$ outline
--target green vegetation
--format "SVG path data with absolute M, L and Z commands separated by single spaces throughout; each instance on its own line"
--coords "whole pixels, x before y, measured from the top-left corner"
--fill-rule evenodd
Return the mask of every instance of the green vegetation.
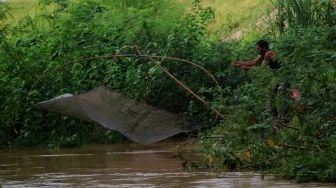
M 0 3 L 0 10 L 0 99 L 0 143 L 2 147 L 46 146 L 51 147 L 69 147 L 93 143 L 111 143 L 128 141 L 119 134 L 75 119 L 36 110 L 31 106 L 40 101 L 65 93 L 80 93 L 102 84 L 113 90 L 117 90 L 140 101 L 164 108 L 173 112 L 183 113 L 200 121 L 204 121 L 213 127 L 200 132 L 200 149 L 206 156 L 208 167 L 217 170 L 255 169 L 267 173 L 274 173 L 300 182 L 307 181 L 317 181 L 336 182 L 336 166 L 333 162 L 336 157 L 336 69 L 335 65 L 336 55 L 335 1 L 308 1 L 280 0 L 274 2 L 279 11 L 272 22 L 263 22 L 264 32 L 255 28 L 260 16 L 265 18 L 270 16 L 255 14 L 259 8 L 272 9 L 271 4 L 264 1 L 242 1 L 241 8 L 231 10 L 218 1 L 208 1 L 209 5 L 215 5 L 216 9 L 204 6 L 199 0 L 191 2 L 184 1 L 148 0 L 139 1 L 135 0 L 120 1 L 116 0 L 42 0 L 29 10 L 37 9 L 26 16 L 10 16 L 8 10 L 15 4 Z M 215 114 L 167 77 L 147 58 L 92 59 L 76 63 L 68 63 L 84 58 L 117 54 L 136 54 L 135 45 L 143 54 L 175 57 L 191 61 L 204 67 L 215 76 L 220 83 L 221 87 L 216 86 L 211 79 L 201 71 L 187 64 L 156 60 L 163 66 L 222 113 L 224 118 L 219 121 L 215 118 Z M 282 66 L 275 74 L 266 65 L 258 66 L 245 73 L 231 66 L 234 60 L 255 58 L 254 42 L 261 38 L 271 41 L 271 48 L 278 52 L 278 58 Z M 282 89 L 272 102 L 281 114 L 281 118 L 274 118 L 270 109 L 270 98 L 277 82 L 281 85 Z M 248 27 L 250 31 L 238 40 L 222 40 L 223 36 L 231 34 L 238 29 Z M 296 101 L 291 96 L 294 89 L 299 89 L 301 99 Z M 220 24 L 215 12 L 223 9 L 222 15 L 225 21 Z M 57 67 L 61 68 L 49 74 L 43 74 L 48 70 Z M 21 19 L 13 24 L 7 20 Z M 180 3 L 192 9 L 181 8 Z M 39 80 L 41 75 L 46 76 Z
M 37 11 L 36 6 L 37 8 L 37 2 L 39 1 L 33 0 L 11 0 L 13 1 L 8 1 L 8 6 L 11 10 L 10 13 L 5 21 L 5 23 L 7 23 L 11 25 L 17 25 L 19 21 L 23 19 L 27 16 L 30 15 L 30 16 L 34 16 Z
M 207 153 L 208 161 L 213 168 L 243 169 L 248 168 L 259 169 L 263 171 L 275 172 L 296 181 L 336 181 L 335 150 L 336 137 L 335 100 L 336 85 L 335 62 L 336 53 L 335 6 L 330 0 L 320 4 L 319 1 L 313 1 L 308 8 L 314 16 L 303 18 L 302 9 L 297 9 L 296 1 L 279 1 L 281 8 L 278 17 L 278 31 L 275 38 L 272 37 L 276 31 L 263 36 L 273 43 L 272 48 L 279 52 L 282 68 L 275 73 L 270 72 L 267 68 L 262 66 L 249 71 L 241 82 L 233 87 L 224 87 L 228 93 L 223 111 L 225 118 L 217 126 L 203 134 L 200 141 L 203 146 L 203 152 Z M 270 109 L 270 96 L 274 93 L 273 89 L 276 83 L 280 83 L 282 90 L 275 100 L 275 105 L 278 111 L 283 114 L 281 119 L 274 119 Z M 240 51 L 242 43 L 238 43 L 238 47 L 231 47 L 233 52 L 238 54 L 236 58 L 250 56 Z M 298 88 L 302 100 L 295 102 L 291 97 L 293 88 Z M 290 84 L 289 89 L 284 87 L 285 83 Z M 230 79 L 236 76 L 231 74 Z M 287 7 L 282 9 L 282 5 Z M 320 10 L 330 10 L 322 12 Z
M 206 0 L 202 1 L 203 6 L 208 6 L 212 8 L 215 12 L 216 16 L 213 21 L 209 25 L 209 30 L 212 32 L 216 32 L 220 33 L 224 37 L 233 33 L 231 31 L 239 31 L 243 29 L 246 30 L 256 29 L 254 23 L 257 22 L 260 17 L 264 15 L 267 11 L 272 9 L 272 5 L 271 1 L 267 0 L 242 0 L 238 3 L 234 0 L 228 0 L 224 1 L 220 0 Z M 11 8 L 11 17 L 6 21 L 8 22 L 17 24 L 24 17 L 29 15 L 35 17 L 41 10 L 38 6 L 38 0 L 7 0 Z M 192 6 L 193 0 L 175 0 L 171 2 L 176 6 L 182 7 L 188 10 Z M 105 4 L 111 3 L 111 1 L 104 1 Z M 72 0 L 72 2 L 76 2 L 76 0 Z
M 204 0 L 202 5 L 211 7 L 214 11 L 216 15 L 215 19 L 213 21 L 209 26 L 209 30 L 212 32 L 216 32 L 221 33 L 222 37 L 226 37 L 236 31 L 247 30 L 247 31 L 252 30 L 257 30 L 255 23 L 270 10 L 272 9 L 272 5 L 271 1 L 267 0 L 240 0 L 238 4 L 236 0 Z M 192 0 L 176 0 L 176 2 L 180 3 L 187 6 L 191 6 Z

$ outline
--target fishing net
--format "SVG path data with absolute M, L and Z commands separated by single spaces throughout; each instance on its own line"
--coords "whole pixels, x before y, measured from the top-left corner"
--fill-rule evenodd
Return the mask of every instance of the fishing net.
M 60 113 L 64 115 L 75 117 L 82 120 L 96 123 L 107 128 L 118 131 L 130 139 L 141 144 L 150 144 L 167 138 L 180 133 L 199 129 L 205 126 L 204 124 L 194 123 L 179 115 L 142 103 L 136 101 L 128 98 L 116 92 L 111 92 L 102 86 L 78 95 L 65 94 L 52 99 L 41 102 L 35 105 L 37 108 L 54 112 Z

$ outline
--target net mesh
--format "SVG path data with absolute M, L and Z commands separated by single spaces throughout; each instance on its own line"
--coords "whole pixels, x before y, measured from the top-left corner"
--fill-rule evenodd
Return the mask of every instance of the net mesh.
M 185 118 L 177 114 L 160 109 L 147 104 L 141 103 L 126 97 L 119 93 L 110 91 L 103 86 L 102 86 L 78 95 L 66 94 L 59 96 L 49 100 L 43 101 L 35 105 L 37 108 L 54 112 L 60 113 L 64 115 L 75 117 L 82 120 L 96 123 L 107 128 L 117 131 L 134 141 L 141 144 L 149 144 L 163 140 L 179 133 L 192 131 L 204 127 L 204 124 L 190 122 Z

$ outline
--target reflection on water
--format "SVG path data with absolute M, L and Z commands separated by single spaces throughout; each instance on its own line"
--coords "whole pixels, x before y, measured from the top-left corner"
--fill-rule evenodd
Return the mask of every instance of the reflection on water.
M 75 149 L 57 150 L 21 150 L 0 151 L 0 184 L 4 187 L 111 187 L 216 187 L 245 187 L 243 188 L 266 187 L 329 187 L 326 185 L 322 186 L 317 184 L 304 184 L 296 185 L 285 181 L 268 178 L 262 181 L 258 174 L 250 173 L 229 173 L 195 172 L 190 172 L 182 168 L 182 160 L 174 159 L 175 145 L 172 143 L 161 143 L 148 146 L 130 145 L 89 146 Z

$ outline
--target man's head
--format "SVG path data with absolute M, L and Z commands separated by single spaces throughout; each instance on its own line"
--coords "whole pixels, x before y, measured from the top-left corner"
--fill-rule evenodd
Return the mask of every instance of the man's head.
M 269 46 L 267 41 L 265 40 L 260 40 L 258 41 L 257 41 L 255 46 L 257 51 L 258 51 L 259 54 L 263 54 L 264 53 L 268 50 L 269 50 Z

